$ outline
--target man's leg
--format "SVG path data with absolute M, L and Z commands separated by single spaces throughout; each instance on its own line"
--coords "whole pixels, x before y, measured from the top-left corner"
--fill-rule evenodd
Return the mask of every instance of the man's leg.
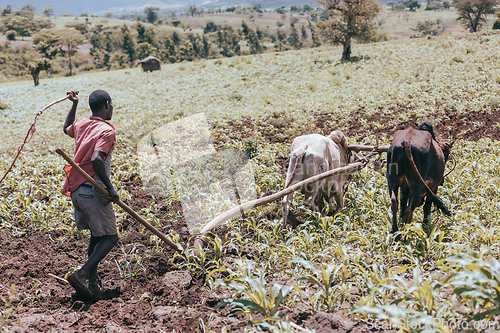
M 87 261 L 84 265 L 79 271 L 85 277 L 90 276 L 91 273 L 97 272 L 98 265 L 110 251 L 118 241 L 118 235 L 108 235 L 99 237 L 99 239 L 93 248 L 93 250 Z M 89 253 L 90 251 L 90 242 L 89 244 Z
M 88 252 L 90 255 L 87 261 L 81 269 L 77 271 L 68 278 L 68 280 L 75 289 L 88 298 L 94 296 L 98 299 L 100 295 L 92 295 L 92 292 L 88 288 L 86 279 L 90 276 L 91 282 L 96 282 L 98 263 L 104 259 L 104 258 L 118 241 L 118 235 L 106 235 L 108 236 L 96 237 L 92 236 L 89 245 Z
M 93 236 L 91 235 L 88 248 L 88 258 L 90 258 L 97 244 L 101 239 L 101 237 Z M 97 279 L 97 267 L 94 268 L 96 269 L 92 268 L 89 272 L 88 277 L 89 281 L 96 281 Z

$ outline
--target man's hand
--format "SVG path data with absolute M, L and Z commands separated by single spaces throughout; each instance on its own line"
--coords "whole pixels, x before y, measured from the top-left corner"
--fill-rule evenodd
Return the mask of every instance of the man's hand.
M 108 188 L 107 190 L 109 194 L 108 200 L 114 203 L 117 203 L 120 199 L 118 194 L 114 188 Z
M 67 133 L 67 128 L 71 125 L 72 125 L 75 120 L 77 105 L 78 107 L 78 96 L 77 96 L 79 92 L 77 90 L 73 90 L 68 92 L 67 91 L 68 99 L 73 102 L 73 104 L 67 116 L 63 126 L 64 133 L 68 134 Z
M 74 90 L 67 92 L 67 95 L 69 95 L 68 99 L 74 103 L 78 103 L 78 95 L 79 91 L 77 90 Z

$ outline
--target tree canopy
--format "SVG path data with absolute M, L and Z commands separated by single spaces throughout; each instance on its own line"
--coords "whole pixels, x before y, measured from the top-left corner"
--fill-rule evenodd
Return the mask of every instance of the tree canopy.
M 317 25 L 321 33 L 326 39 L 335 44 L 339 43 L 343 45 L 343 49 L 342 60 L 349 60 L 351 52 L 351 40 L 354 38 L 368 40 L 370 36 L 374 33 L 374 28 L 373 19 L 381 9 L 378 1 L 374 0 L 318 0 L 317 2 L 323 6 L 327 10 L 328 17 L 326 21 L 320 22 Z
M 158 16 L 156 12 L 160 10 L 160 8 L 156 7 L 146 7 L 144 11 L 146 15 L 146 18 L 148 22 L 153 23 L 158 19 Z
M 486 23 L 486 14 L 494 13 L 494 9 L 500 2 L 500 0 L 454 0 L 453 4 L 457 11 L 459 15 L 457 20 L 461 21 L 462 25 L 471 32 L 475 32 L 479 31 L 484 23 Z

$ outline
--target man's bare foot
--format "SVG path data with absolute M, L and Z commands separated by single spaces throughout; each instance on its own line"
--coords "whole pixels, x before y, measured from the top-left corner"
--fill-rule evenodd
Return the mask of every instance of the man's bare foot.
M 92 293 L 89 289 L 85 278 L 86 277 L 80 276 L 79 271 L 78 271 L 67 277 L 67 279 L 70 284 L 76 291 L 79 295 L 85 298 L 90 299 L 93 297 Z
M 93 300 L 97 300 L 95 301 L 102 299 L 102 295 L 103 291 L 102 290 L 102 286 L 101 282 L 97 277 L 96 279 L 90 280 L 88 285 L 90 292 L 91 290 Z

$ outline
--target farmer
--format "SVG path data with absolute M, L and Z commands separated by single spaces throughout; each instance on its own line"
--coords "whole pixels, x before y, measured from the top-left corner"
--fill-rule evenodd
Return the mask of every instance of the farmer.
M 120 198 L 110 181 L 111 153 L 116 142 L 115 129 L 107 120 L 111 120 L 113 112 L 113 107 L 110 95 L 102 90 L 96 90 L 89 95 L 89 104 L 93 115 L 89 118 L 80 118 L 75 120 L 76 111 L 78 104 L 77 91 L 68 92 L 69 98 L 73 103 L 64 123 L 64 132 L 75 140 L 76 144 L 74 161 L 98 183 L 108 190 L 110 197 L 106 197 L 85 180 L 82 175 L 68 165 L 64 167 L 67 177 L 63 189 L 64 194 L 71 196 L 75 212 L 75 220 L 78 230 L 90 229 L 91 235 L 88 250 L 88 259 L 81 269 L 75 272 L 67 278 L 72 287 L 82 296 L 86 298 L 100 299 L 102 295 L 101 287 L 97 275 L 98 265 L 118 241 L 115 216 L 111 202 L 117 202 Z

